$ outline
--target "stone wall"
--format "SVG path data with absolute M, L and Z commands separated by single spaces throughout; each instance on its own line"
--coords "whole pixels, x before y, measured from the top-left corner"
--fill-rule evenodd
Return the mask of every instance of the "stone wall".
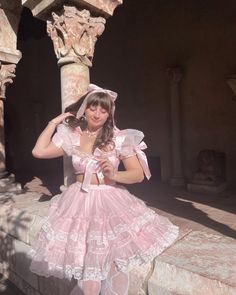
M 171 176 L 169 83 L 166 72 L 167 67 L 178 65 L 183 67 L 184 75 L 181 85 L 181 98 L 182 130 L 184 173 L 189 179 L 195 168 L 196 156 L 201 149 L 214 149 L 226 152 L 227 162 L 227 178 L 231 184 L 235 183 L 236 177 L 235 122 L 236 103 L 232 98 L 233 94 L 226 83 L 226 76 L 236 72 L 236 61 L 235 56 L 236 42 L 234 37 L 236 33 L 235 4 L 232 0 L 223 3 L 219 0 L 193 1 L 186 0 L 172 1 L 151 0 L 146 3 L 137 0 L 134 6 L 132 1 L 124 1 L 123 5 L 116 10 L 114 16 L 109 20 L 104 33 L 97 43 L 91 76 L 93 82 L 119 92 L 117 103 L 117 125 L 121 128 L 135 128 L 145 131 L 149 156 L 160 157 L 162 180 L 166 180 Z M 17 78 L 8 92 L 7 114 L 8 118 L 8 166 L 14 170 L 20 169 L 24 162 L 24 169 L 33 165 L 39 170 L 45 168 L 45 161 L 34 160 L 29 153 L 38 134 L 48 120 L 60 111 L 59 91 L 60 89 L 59 74 L 50 39 L 43 33 L 44 27 L 33 32 L 32 26 L 25 26 L 24 31 L 27 36 L 18 40 L 19 48 L 23 53 L 23 58 L 17 69 Z M 53 173 L 61 167 L 60 161 L 46 161 L 49 168 Z M 21 154 L 17 156 L 19 149 Z
M 200 150 L 206 148 L 215 149 L 226 152 L 227 160 L 227 177 L 231 184 L 236 182 L 236 156 L 234 143 L 236 139 L 235 127 L 236 119 L 236 103 L 232 98 L 233 94 L 226 83 L 226 76 L 236 71 L 236 60 L 235 56 L 236 42 L 234 37 L 236 32 L 235 6 L 233 1 L 192 1 L 187 0 L 177 1 L 162 1 L 158 0 L 134 5 L 128 1 L 119 9 L 104 33 L 103 40 L 98 46 L 92 71 L 92 78 L 96 83 L 111 85 L 114 89 L 118 89 L 120 93 L 117 107 L 119 115 L 120 127 L 140 128 L 144 130 L 149 148 L 149 154 L 161 156 L 162 179 L 167 179 L 171 176 L 169 87 L 166 72 L 166 67 L 180 65 L 184 70 L 184 76 L 181 84 L 182 106 L 182 131 L 184 165 L 185 175 L 190 178 L 195 167 L 195 159 Z

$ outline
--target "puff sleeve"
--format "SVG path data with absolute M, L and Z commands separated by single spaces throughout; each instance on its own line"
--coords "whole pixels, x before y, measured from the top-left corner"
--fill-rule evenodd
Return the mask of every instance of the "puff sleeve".
M 52 138 L 52 142 L 59 148 L 62 148 L 68 156 L 71 156 L 72 154 L 74 141 L 73 136 L 73 132 L 69 127 L 64 124 L 60 124 L 57 126 L 57 130 L 56 132 L 53 136 Z
M 118 155 L 120 159 L 123 159 L 136 155 L 142 167 L 146 177 L 147 177 L 148 180 L 151 176 L 151 175 L 146 155 L 143 151 L 143 150 L 147 148 L 147 146 L 143 140 L 144 136 L 143 132 L 133 129 L 126 129 L 124 130 L 118 131 L 115 141 L 117 152 L 118 150 Z

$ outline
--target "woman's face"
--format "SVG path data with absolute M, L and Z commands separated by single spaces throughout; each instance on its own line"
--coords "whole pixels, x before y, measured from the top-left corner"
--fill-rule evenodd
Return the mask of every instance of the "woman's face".
M 93 129 L 98 129 L 102 127 L 106 121 L 109 115 L 108 111 L 100 106 L 101 105 L 90 105 L 85 111 L 85 116 L 87 121 L 88 127 L 88 128 Z

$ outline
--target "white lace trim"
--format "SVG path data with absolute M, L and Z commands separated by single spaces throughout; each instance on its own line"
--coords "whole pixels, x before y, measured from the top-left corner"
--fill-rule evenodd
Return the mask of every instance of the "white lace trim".
M 32 271 L 40 275 L 46 276 L 50 276 L 52 275 L 57 277 L 62 278 L 72 279 L 73 277 L 77 280 L 91 280 L 100 281 L 106 279 L 110 268 L 113 261 L 110 262 L 112 263 L 104 265 L 103 269 L 96 267 L 91 267 L 75 266 L 69 265 L 61 266 L 48 262 L 48 268 L 46 272 L 31 268 Z M 119 271 L 125 272 L 129 271 L 133 268 L 151 261 L 158 255 L 162 252 L 174 242 L 178 235 L 178 227 L 173 224 L 165 234 L 166 238 L 158 241 L 147 250 L 147 251 L 134 254 L 133 256 L 127 259 L 123 259 L 115 258 L 115 263 Z M 31 251 L 35 253 L 34 249 Z M 37 262 L 37 259 L 34 260 Z
M 178 226 L 172 225 L 169 230 L 165 233 L 165 237 L 160 241 L 161 240 L 158 241 L 151 247 L 145 252 L 141 253 L 143 252 L 134 255 L 128 259 L 115 259 L 118 269 L 123 272 L 126 272 L 133 268 L 137 266 L 148 262 L 152 260 L 161 253 L 175 241 L 178 236 L 179 230 Z
M 124 224 L 120 224 L 114 227 L 114 229 L 101 234 L 101 231 L 97 231 L 91 230 L 88 234 L 75 232 L 70 233 L 62 231 L 56 232 L 53 229 L 50 223 L 49 223 L 46 218 L 43 224 L 42 228 L 46 234 L 46 238 L 49 240 L 56 240 L 64 242 L 70 240 L 75 242 L 80 241 L 84 242 L 87 241 L 96 241 L 98 245 L 108 245 L 109 241 L 116 239 L 118 235 L 125 232 L 129 232 L 132 235 L 140 230 L 142 226 L 149 222 L 154 220 L 156 215 L 154 211 L 150 210 L 141 216 L 136 217 L 131 225 Z

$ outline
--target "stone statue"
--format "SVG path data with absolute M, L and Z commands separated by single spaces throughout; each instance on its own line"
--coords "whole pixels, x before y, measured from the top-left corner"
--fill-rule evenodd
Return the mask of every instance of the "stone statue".
M 197 170 L 195 173 L 191 182 L 196 184 L 217 185 L 225 181 L 225 153 L 207 149 L 199 152 L 197 159 Z

